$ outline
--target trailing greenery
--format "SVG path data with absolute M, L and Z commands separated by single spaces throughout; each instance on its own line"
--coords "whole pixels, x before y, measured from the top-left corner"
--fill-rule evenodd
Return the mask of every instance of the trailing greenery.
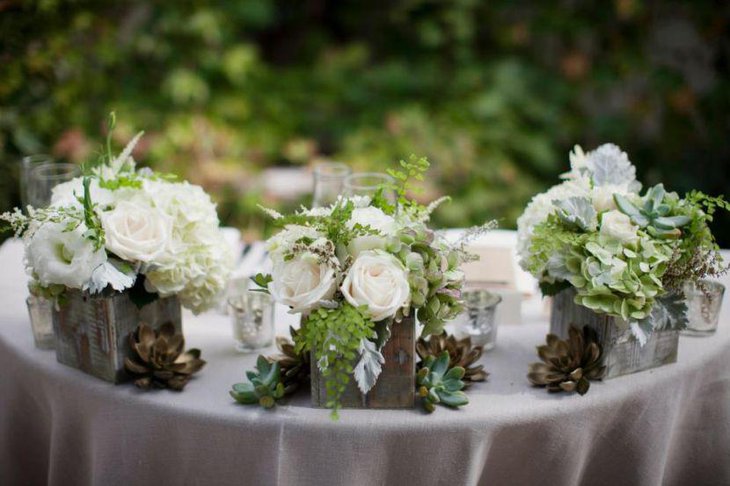
M 332 409 L 332 417 L 336 419 L 341 406 L 340 399 L 350 381 L 358 357 L 362 340 L 369 340 L 375 338 L 374 323 L 367 315 L 367 309 L 354 307 L 345 301 L 339 307 L 332 309 L 320 308 L 313 311 L 303 319 L 301 330 L 295 337 L 295 349 L 297 353 L 312 351 L 317 364 L 325 380 L 325 384 L 327 400 L 325 406 Z
M 423 408 L 430 413 L 434 412 L 436 403 L 450 407 L 455 408 L 468 404 L 468 398 L 462 390 L 466 384 L 462 381 L 465 371 L 463 367 L 457 366 L 449 368 L 449 351 L 443 351 L 438 357 L 428 356 L 424 359 L 421 369 L 417 373 L 416 381 Z

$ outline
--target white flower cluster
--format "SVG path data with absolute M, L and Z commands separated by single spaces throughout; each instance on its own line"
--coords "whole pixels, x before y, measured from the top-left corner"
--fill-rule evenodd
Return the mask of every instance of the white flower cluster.
M 104 245 L 100 246 L 91 236 L 86 220 L 64 219 L 63 214 L 73 214 L 67 208 L 78 208 L 77 214 L 83 214 L 84 178 L 78 178 L 54 187 L 51 207 L 43 213 L 57 215 L 40 221 L 30 218 L 34 230 L 25 232 L 26 263 L 30 276 L 42 287 L 60 286 L 97 292 L 109 287 L 121 291 L 134 285 L 137 275 L 145 275 L 145 290 L 164 296 L 178 295 L 183 305 L 197 313 L 213 305 L 225 287 L 233 261 L 233 256 L 220 231 L 215 205 L 200 186 L 165 181 L 151 172 L 136 171 L 131 156 L 131 143 L 120 156 L 95 171 L 90 180 L 89 191 L 94 213 L 101 227 Z M 121 174 L 127 177 L 134 176 L 136 184 L 107 184 Z
M 522 266 L 527 261 L 533 228 L 546 220 L 549 215 L 555 213 L 557 208 L 556 203 L 575 197 L 589 199 L 597 213 L 609 212 L 611 216 L 602 218 L 606 226 L 611 226 L 618 222 L 625 223 L 624 219 L 619 216 L 614 199 L 615 193 L 633 198 L 638 196 L 642 186 L 636 179 L 636 170 L 626 154 L 618 146 L 609 143 L 602 145 L 595 150 L 585 153 L 580 146 L 576 145 L 570 155 L 571 170 L 562 176 L 565 181 L 535 196 L 517 221 L 518 233 L 518 252 Z
M 268 288 L 275 300 L 290 307 L 292 313 L 305 313 L 319 307 L 327 307 L 339 288 L 346 301 L 356 307 L 366 306 L 372 319 L 378 321 L 394 317 L 398 310 L 410 304 L 410 288 L 408 278 L 408 269 L 393 255 L 385 251 L 388 238 L 395 235 L 399 227 L 398 221 L 378 208 L 367 205 L 369 200 L 360 198 L 355 201 L 355 206 L 347 223 L 348 227 L 369 227 L 374 233 L 354 238 L 346 248 L 338 248 L 316 229 L 307 226 L 289 225 L 268 241 L 268 248 L 274 262 L 272 278 Z M 313 216 L 327 216 L 332 208 L 317 208 L 312 210 L 304 210 L 298 214 Z M 309 241 L 304 251 L 292 253 L 297 243 L 304 239 Z M 349 260 L 353 262 L 343 273 L 344 262 Z

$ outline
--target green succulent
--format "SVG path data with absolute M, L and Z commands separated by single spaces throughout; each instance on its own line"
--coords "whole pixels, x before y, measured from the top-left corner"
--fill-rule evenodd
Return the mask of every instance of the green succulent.
M 284 386 L 280 379 L 280 367 L 278 362 L 271 363 L 266 357 L 260 355 L 257 360 L 256 371 L 247 371 L 246 374 L 250 382 L 248 383 L 238 383 L 233 385 L 232 389 L 229 393 L 238 403 L 245 404 L 258 404 L 267 409 L 274 407 L 275 403 L 284 396 Z
M 669 215 L 673 207 L 665 201 L 667 194 L 662 184 L 658 184 L 648 190 L 643 199 L 643 205 L 637 206 L 625 196 L 620 194 L 615 194 L 614 199 L 619 210 L 631 218 L 632 222 L 641 228 L 645 228 L 651 235 L 657 238 L 677 238 L 682 235 L 679 228 L 688 224 L 692 219 L 686 215 Z
M 448 351 L 443 351 L 438 357 L 430 356 L 426 357 L 421 368 L 417 374 L 418 393 L 422 400 L 422 404 L 425 410 L 430 413 L 434 411 L 436 403 L 455 408 L 468 404 L 468 398 L 462 390 L 466 384 L 462 381 L 465 373 L 464 368 L 457 366 L 449 369 L 450 357 Z

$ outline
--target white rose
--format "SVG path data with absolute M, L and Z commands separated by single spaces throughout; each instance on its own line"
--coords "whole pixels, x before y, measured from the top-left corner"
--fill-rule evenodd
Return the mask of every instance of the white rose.
M 348 302 L 354 306 L 366 305 L 373 320 L 377 322 L 394 316 L 399 308 L 406 306 L 410 299 L 410 289 L 407 270 L 393 255 L 379 251 L 365 251 L 360 254 L 353 264 L 343 282 L 341 288 L 343 295 Z
M 367 207 L 353 209 L 350 219 L 348 222 L 348 227 L 353 228 L 357 223 L 364 227 L 367 226 L 387 236 L 394 234 L 398 228 L 394 218 L 384 213 L 381 209 L 371 206 Z
M 600 234 L 608 237 L 623 243 L 632 243 L 637 241 L 638 237 L 637 232 L 639 227 L 633 224 L 632 225 L 630 217 L 616 210 L 612 210 L 603 214 L 601 222 Z
M 165 251 L 172 234 L 172 223 L 169 217 L 160 211 L 152 207 L 129 201 L 121 201 L 112 211 L 102 214 L 101 219 L 106 238 L 106 249 L 125 260 L 133 262 L 151 262 Z
M 397 230 L 397 224 L 394 218 L 384 213 L 381 209 L 369 206 L 370 207 L 355 208 L 348 223 L 349 228 L 354 228 L 355 224 L 360 224 L 363 228 L 367 226 L 385 236 L 390 236 L 395 234 Z M 364 251 L 379 249 L 381 250 L 385 249 L 387 242 L 382 236 L 376 235 L 365 235 L 353 239 L 348 246 L 347 251 L 356 259 L 360 253 Z
M 268 289 L 275 301 L 290 307 L 292 313 L 305 312 L 317 307 L 321 301 L 332 299 L 336 290 L 337 281 L 334 269 L 325 263 L 320 263 L 318 257 L 311 253 L 301 253 L 290 260 L 280 260 L 275 263 L 272 273 L 272 280 L 269 284 Z
M 30 239 L 26 243 L 26 261 L 32 272 L 42 286 L 57 284 L 76 289 L 81 289 L 90 279 L 93 271 L 107 260 L 106 252 L 102 249 L 96 250 L 93 242 L 83 236 L 86 229 L 83 225 L 72 231 L 66 231 L 66 225 L 61 223 L 45 223 L 39 227 Z
M 597 186 L 592 189 L 590 194 L 593 206 L 600 213 L 605 211 L 616 210 L 617 208 L 614 198 L 615 194 L 634 197 L 635 193 L 631 188 L 630 184 L 607 184 L 609 185 Z

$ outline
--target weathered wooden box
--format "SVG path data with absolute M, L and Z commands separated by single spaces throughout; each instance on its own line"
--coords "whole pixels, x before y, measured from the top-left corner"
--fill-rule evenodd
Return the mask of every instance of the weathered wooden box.
M 58 362 L 73 367 L 110 382 L 117 383 L 127 380 L 128 376 L 124 370 L 124 358 L 132 352 L 128 342 L 129 334 L 135 330 L 140 322 L 144 322 L 156 330 L 167 321 L 173 323 L 177 332 L 182 332 L 181 321 L 181 307 L 177 297 L 159 298 L 139 309 L 131 300 L 128 292 L 117 293 L 107 296 L 93 295 L 76 290 L 67 290 L 65 302 L 53 311 L 53 325 L 56 338 L 56 356 Z
M 353 377 L 349 382 L 342 398 L 342 407 L 347 408 L 373 408 L 386 409 L 413 408 L 415 401 L 415 355 L 416 327 L 414 318 L 406 318 L 401 322 L 391 324 L 391 336 L 383 348 L 382 352 L 385 362 L 375 385 L 367 394 L 362 394 Z M 324 378 L 316 364 L 316 359 L 311 358 L 311 390 L 312 404 L 316 407 L 324 407 L 326 403 L 326 391 Z
M 654 331 L 642 347 L 625 324 L 621 327 L 617 324 L 618 318 L 596 313 L 589 309 L 574 302 L 576 291 L 571 287 L 554 296 L 552 302 L 551 323 L 550 332 L 562 338 L 567 338 L 570 325 L 580 328 L 586 325 L 595 330 L 603 350 L 603 363 L 606 367 L 606 374 L 604 378 L 612 378 L 676 362 L 679 336 L 679 331 L 672 330 Z

